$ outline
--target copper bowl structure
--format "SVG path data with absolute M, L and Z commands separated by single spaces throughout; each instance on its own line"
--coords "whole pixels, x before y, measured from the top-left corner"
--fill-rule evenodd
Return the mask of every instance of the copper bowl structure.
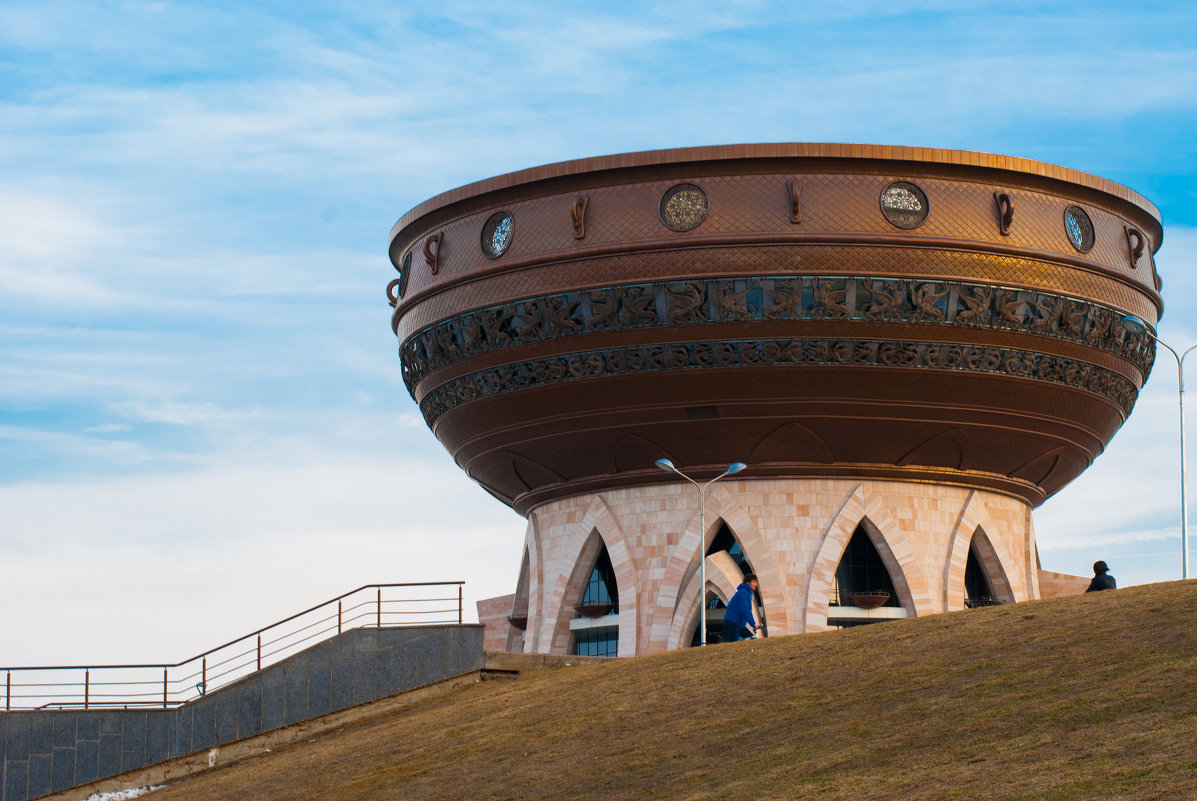
M 1163 237 L 1158 210 L 1126 187 L 1090 175 L 1029 160 L 960 151 L 838 144 L 760 144 L 656 151 L 563 162 L 488 179 L 431 198 L 402 217 L 391 232 L 390 259 L 400 274 L 388 287 L 405 383 L 434 433 L 473 480 L 522 513 L 556 498 L 661 481 L 653 461 L 666 456 L 694 475 L 714 476 L 734 460 L 749 463 L 753 476 L 894 478 L 994 490 L 1037 505 L 1088 467 L 1128 416 L 1155 356 L 1152 340 L 1119 325 L 1127 314 L 1155 323 L 1163 310 L 1152 256 Z
M 890 593 L 885 591 L 870 591 L 872 592 L 855 593 L 848 596 L 854 606 L 865 609 L 872 609 L 881 607 L 890 599 Z
M 613 608 L 613 604 L 580 604 L 575 606 L 576 611 L 583 617 L 594 618 L 602 617 L 610 614 Z

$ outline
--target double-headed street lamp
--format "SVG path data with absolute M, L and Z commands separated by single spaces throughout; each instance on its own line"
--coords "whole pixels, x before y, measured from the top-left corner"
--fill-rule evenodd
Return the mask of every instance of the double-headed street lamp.
M 707 643 L 705 589 L 706 581 L 705 558 L 705 490 L 715 482 L 727 476 L 740 472 L 747 467 L 744 463 L 738 462 L 732 464 L 722 473 L 704 484 L 700 484 L 696 481 L 683 473 L 668 459 L 658 459 L 655 463 L 658 468 L 679 475 L 699 489 L 700 503 L 700 521 L 699 525 L 700 539 L 699 561 L 700 575 L 700 645 L 704 647 Z
M 1135 316 L 1124 316 L 1121 321 L 1121 326 L 1132 333 L 1146 335 L 1171 353 L 1177 362 L 1180 421 L 1180 481 L 1182 556 L 1182 578 L 1188 579 L 1188 521 L 1186 499 L 1185 459 L 1183 364 L 1184 358 L 1197 347 L 1195 343 L 1180 354 L 1160 339 L 1151 331 L 1143 320 Z

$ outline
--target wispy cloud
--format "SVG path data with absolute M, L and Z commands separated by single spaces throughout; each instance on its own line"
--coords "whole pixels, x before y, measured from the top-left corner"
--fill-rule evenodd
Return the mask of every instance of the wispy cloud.
M 363 582 L 401 578 L 465 578 L 475 598 L 512 591 L 522 523 L 465 478 L 431 435 L 402 384 L 382 289 L 393 274 L 385 256 L 387 230 L 406 209 L 455 185 L 550 161 L 657 147 L 756 141 L 834 140 L 962 147 L 1045 159 L 1123 180 L 1167 207 L 1169 230 L 1159 264 L 1169 306 L 1160 335 L 1185 343 L 1197 335 L 1187 298 L 1197 292 L 1197 232 L 1174 224 L 1197 221 L 1191 180 L 1197 82 L 1193 12 L 1182 4 L 1094 2 L 1067 18 L 1032 2 L 803 3 L 735 2 L 679 13 L 677 4 L 616 2 L 599 7 L 455 0 L 318 5 L 159 3 L 16 2 L 0 4 L 0 503 L 1 603 L 45 612 L 0 622 L 0 641 L 42 655 L 62 641 L 87 652 L 143 636 L 147 660 L 176 655 L 147 647 L 172 636 L 221 641 L 252 607 L 255 626 Z M 1060 559 L 1087 548 L 1154 543 L 1175 524 L 1175 383 L 1161 359 L 1132 419 L 1088 472 L 1035 515 L 1042 550 Z M 51 641 L 40 632 L 76 620 L 78 628 Z
M 0 545 L 7 580 L 0 586 L 0 606 L 29 608 L 28 599 L 37 597 L 39 609 L 58 618 L 64 637 L 39 637 L 25 615 L 0 619 L 0 641 L 29 643 L 21 651 L 23 659 L 120 658 L 182 658 L 180 651 L 215 645 L 231 636 L 362 584 L 378 581 L 456 580 L 468 576 L 469 601 L 509 592 L 518 567 L 524 522 L 470 483 L 447 458 L 416 465 L 397 459 L 350 458 L 324 453 L 297 460 L 294 453 L 245 453 L 242 466 L 216 465 L 168 474 L 0 487 L 0 508 L 6 510 Z M 43 592 L 48 579 L 57 585 L 83 588 L 79 597 Z M 45 532 L 53 532 L 53 559 L 46 555 Z

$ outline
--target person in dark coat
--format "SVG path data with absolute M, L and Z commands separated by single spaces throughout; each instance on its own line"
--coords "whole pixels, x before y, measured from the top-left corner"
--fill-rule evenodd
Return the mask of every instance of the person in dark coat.
M 743 578 L 731 600 L 727 605 L 723 622 L 725 642 L 733 642 L 751 638 L 757 626 L 752 611 L 754 595 L 759 583 L 755 575 L 748 573 Z
M 1114 589 L 1116 588 L 1116 582 L 1114 578 L 1107 573 L 1109 569 L 1107 565 L 1104 561 L 1099 560 L 1093 564 L 1094 577 L 1086 591 L 1087 592 L 1093 592 Z

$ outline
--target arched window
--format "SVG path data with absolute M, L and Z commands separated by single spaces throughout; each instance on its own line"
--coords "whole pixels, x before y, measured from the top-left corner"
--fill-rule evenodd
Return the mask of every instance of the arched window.
M 607 549 L 603 546 L 592 570 L 583 594 L 580 606 L 609 606 L 608 612 L 618 612 L 618 591 L 614 572 Z
M 1000 605 L 1002 602 L 996 598 L 992 583 L 987 575 L 977 552 L 975 534 L 969 548 L 964 578 L 965 592 L 965 604 L 969 609 L 983 606 Z
M 602 546 L 575 609 L 578 615 L 569 623 L 573 634 L 573 654 L 583 656 L 595 656 L 614 657 L 618 655 L 618 590 L 614 570 L 606 547 Z
M 905 610 L 900 602 L 891 576 L 875 546 L 863 526 L 857 526 L 837 566 L 829 599 L 828 621 L 830 626 L 842 628 L 878 622 L 905 616 Z
M 706 553 L 707 556 L 722 551 L 726 551 L 740 568 L 743 573 L 754 572 L 748 559 L 740 544 L 726 523 L 721 523 L 719 530 L 711 541 Z
M 747 554 L 727 523 L 720 522 L 719 528 L 706 551 L 706 556 L 725 550 L 743 574 L 755 574 Z M 725 609 L 724 602 L 715 597 L 715 599 L 707 599 L 706 628 L 706 643 L 723 642 L 723 613 L 719 612 L 712 617 L 711 609 Z M 754 594 L 757 605 L 758 622 L 763 629 L 767 629 L 765 622 L 765 599 L 761 595 L 759 586 Z M 694 625 L 694 644 L 698 645 L 698 626 Z M 719 606 L 710 606 L 716 602 Z

